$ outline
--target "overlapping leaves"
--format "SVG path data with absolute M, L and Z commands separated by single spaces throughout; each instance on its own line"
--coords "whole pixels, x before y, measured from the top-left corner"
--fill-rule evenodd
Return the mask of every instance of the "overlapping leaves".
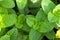
M 0 40 L 44 40 L 44 36 L 45 36 L 50 40 L 57 40 L 54 38 L 60 38 L 59 31 L 60 33 L 60 28 L 59 30 L 60 24 L 60 4 L 59 4 L 56 6 L 54 2 L 51 0 L 0 0 Z M 58 27 L 58 31 L 57 32 L 55 37 L 55 33 L 53 29 L 56 27 Z
M 41 5 L 45 13 L 47 14 L 54 9 L 55 5 L 51 0 L 42 0 Z
M 59 10 L 60 4 L 56 6 L 53 10 L 53 12 L 49 12 L 48 16 L 48 20 L 51 22 L 55 22 L 58 26 L 59 28 L 60 26 L 59 27 L 60 24 L 60 15 L 59 17 L 60 13 L 60 10 L 59 12 L 60 8 Z
M 17 28 L 21 28 L 24 27 L 25 23 L 26 24 L 25 20 L 26 20 L 25 16 L 22 14 L 21 13 L 18 17 L 18 19 L 16 25 Z
M 39 21 L 35 17 L 32 16 L 28 16 L 26 21 L 29 26 L 32 27 L 33 29 L 38 30 L 39 32 L 45 33 L 45 32 L 48 32 L 51 31 L 54 28 L 54 25 L 51 23 L 46 18 L 44 21 Z M 42 19 L 41 17 L 39 19 Z M 40 11 L 39 12 L 40 13 Z M 39 16 L 40 16 L 40 15 Z M 44 18 L 43 19 L 44 19 Z
M 16 18 L 16 14 L 14 13 L 10 13 L 12 12 L 6 11 L 8 10 L 2 7 L 1 7 L 0 11 L 1 9 L 0 14 L 0 26 L 1 28 L 5 28 L 10 26 L 14 24 L 15 24 L 17 19 Z

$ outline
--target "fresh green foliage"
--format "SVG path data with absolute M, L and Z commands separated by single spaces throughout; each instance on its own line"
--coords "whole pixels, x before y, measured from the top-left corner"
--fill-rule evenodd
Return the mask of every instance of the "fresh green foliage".
M 27 1 L 28 0 L 16 0 L 16 1 L 18 8 L 22 10 L 23 8 L 24 10 L 25 5 L 26 7 Z
M 60 1 L 58 0 L 0 0 L 0 40 L 60 40 Z
M 7 8 L 11 8 L 15 7 L 15 4 L 13 0 L 8 0 L 10 1 L 6 0 L 2 0 L 0 3 L 1 6 Z
M 5 35 L 1 37 L 0 40 L 10 40 L 10 36 L 9 35 Z
M 52 11 L 54 9 L 55 5 L 51 0 L 42 0 L 41 5 L 44 12 L 47 13 L 50 11 Z
M 43 35 L 36 30 L 32 29 L 31 30 L 29 34 L 29 40 L 41 40 L 43 37 Z

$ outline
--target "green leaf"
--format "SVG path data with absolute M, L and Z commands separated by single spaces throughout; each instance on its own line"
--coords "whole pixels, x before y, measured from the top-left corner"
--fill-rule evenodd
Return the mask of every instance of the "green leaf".
M 59 3 L 54 9 L 53 11 L 53 15 L 57 16 L 58 20 L 57 18 L 56 24 L 59 28 L 60 26 L 60 7 L 59 9 L 60 5 Z
M 23 31 L 29 32 L 31 28 L 26 24 L 21 28 Z
M 29 35 L 25 35 L 21 32 L 19 32 L 18 35 L 18 39 L 16 40 L 25 40 L 29 39 L 28 36 Z
M 5 28 L 6 26 L 4 20 L 3 21 L 4 17 L 8 16 L 5 14 L 0 14 L 0 28 Z
M 23 35 L 23 36 L 22 40 L 27 40 L 28 36 L 27 35 Z
M 0 7 L 0 14 L 8 14 L 8 9 L 4 8 L 5 7 Z
M 0 40 L 10 40 L 10 36 L 9 35 L 5 35 L 1 37 Z
M 41 40 L 43 37 L 43 35 L 39 32 L 37 30 L 31 29 L 30 33 L 29 34 L 29 40 Z
M 9 29 L 0 28 L 1 29 L 0 33 L 0 37 L 6 34 L 8 30 Z
M 59 29 L 60 27 L 60 19 L 59 19 L 56 24 L 58 27 Z
M 40 25 L 39 21 L 36 21 L 38 20 L 31 15 L 28 15 L 26 19 L 26 23 L 27 23 L 29 27 L 31 27 L 35 29 L 38 29 L 39 27 L 38 22 Z
M 5 28 L 11 26 L 15 24 L 17 20 L 16 18 L 16 14 L 0 14 L 0 19 L 1 17 L 0 22 L 0 26 L 1 28 Z
M 25 19 L 26 20 L 25 16 L 22 14 L 21 13 L 18 17 L 18 19 L 15 26 L 18 28 L 21 28 L 25 26 L 23 25 L 26 25 Z
M 17 40 L 18 31 L 17 28 L 12 28 L 11 30 L 6 33 L 6 34 L 10 36 L 10 40 Z
M 44 33 L 51 31 L 55 26 L 54 24 L 47 21 L 41 21 L 43 22 L 37 21 L 38 20 L 31 16 L 30 17 L 28 16 L 26 20 L 27 24 L 32 28 L 39 31 L 39 32 Z
M 16 0 L 17 5 L 19 9 L 24 9 L 27 4 L 27 0 Z
M 37 12 L 36 17 L 36 19 L 40 21 L 44 21 L 46 19 L 46 15 L 42 9 L 42 8 Z
M 59 4 L 53 9 L 53 13 L 55 16 L 59 16 L 60 18 L 60 4 Z
M 53 12 L 50 12 L 48 15 L 48 20 L 51 22 L 55 22 L 58 27 L 60 27 L 60 8 L 59 10 L 60 4 L 56 6 L 53 10 Z
M 14 25 L 15 24 L 17 19 L 16 20 L 16 15 L 14 14 L 9 14 L 8 17 L 5 18 L 5 22 L 6 20 L 5 24 L 8 26 Z
M 40 25 L 38 29 L 39 32 L 44 33 L 51 31 L 55 26 L 54 24 L 47 21 L 45 22 L 40 22 Z M 39 25 L 39 24 L 38 23 L 38 25 Z
M 49 31 L 51 32 L 45 33 L 45 36 L 49 39 L 54 39 L 55 37 L 55 32 L 53 31 Z
M 42 0 L 41 5 L 43 9 L 43 11 L 47 14 L 54 9 L 55 5 L 51 0 Z
M 28 26 L 33 27 L 33 25 L 37 23 L 37 21 L 32 15 L 28 15 L 26 19 L 26 24 L 27 22 Z
M 1 6 L 7 8 L 11 8 L 15 7 L 15 4 L 13 0 L 8 0 L 10 1 L 6 0 L 3 0 L 0 4 Z
M 56 16 L 52 14 L 54 13 L 49 12 L 48 15 L 48 20 L 51 22 L 57 22 L 59 18 Z
M 8 13 L 11 14 L 15 14 L 16 16 L 16 13 L 14 9 L 8 9 Z

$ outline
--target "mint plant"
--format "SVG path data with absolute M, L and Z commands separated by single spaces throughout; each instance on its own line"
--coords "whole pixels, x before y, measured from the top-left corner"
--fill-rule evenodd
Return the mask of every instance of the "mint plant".
M 0 0 L 0 40 L 60 40 L 60 3 L 59 5 L 60 1 L 58 0 Z

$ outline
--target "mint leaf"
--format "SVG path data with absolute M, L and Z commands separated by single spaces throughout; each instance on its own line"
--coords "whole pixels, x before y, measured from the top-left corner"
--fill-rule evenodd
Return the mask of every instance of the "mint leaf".
M 58 27 L 60 27 L 60 17 L 59 13 L 60 15 L 59 11 L 60 9 L 59 8 L 60 4 L 56 6 L 53 10 L 53 12 L 50 12 L 48 15 L 48 20 L 51 22 L 55 22 Z
M 29 40 L 28 35 L 24 35 L 23 33 L 19 32 L 18 35 L 18 39 L 16 40 Z
M 60 7 L 59 9 L 60 5 L 59 3 L 53 10 L 53 14 L 56 16 L 59 16 L 60 18 Z
M 24 9 L 27 4 L 27 0 L 16 0 L 17 5 L 19 9 Z
M 55 33 L 52 29 L 52 31 L 45 33 L 45 36 L 49 39 L 54 39 L 55 37 Z
M 55 26 L 54 24 L 47 21 L 45 22 L 41 22 L 39 27 L 38 30 L 39 32 L 44 33 L 51 31 Z M 38 25 L 39 25 L 39 24 L 38 23 Z
M 26 19 L 26 23 L 31 27 L 33 27 L 33 25 L 37 23 L 37 21 L 32 15 L 28 15 Z
M 0 7 L 0 14 L 8 14 L 8 9 L 4 8 L 5 7 Z
M 49 12 L 48 15 L 48 20 L 51 22 L 57 22 L 59 18 L 56 16 L 51 12 Z
M 5 28 L 15 24 L 17 19 L 16 20 L 16 15 L 14 14 L 0 14 L 0 19 L 1 17 L 0 22 L 0 26 L 1 28 Z
M 5 35 L 1 37 L 0 40 L 10 40 L 10 36 L 9 35 Z
M 8 26 L 14 25 L 16 23 L 17 19 L 15 14 L 11 14 L 7 15 L 7 17 L 3 20 L 5 20 L 5 24 Z M 7 22 L 8 22 L 8 23 L 7 24 Z
M 22 14 L 21 13 L 18 17 L 18 18 L 17 22 L 15 26 L 18 28 L 21 28 L 25 26 L 23 25 L 26 25 L 25 19 L 26 20 L 24 15 Z
M 9 29 L 0 28 L 1 29 L 0 33 L 0 37 L 6 34 L 8 30 Z
M 36 30 L 39 29 L 40 23 L 34 16 L 30 15 L 28 15 L 26 21 L 27 25 L 32 28 Z
M 42 0 L 41 5 L 43 9 L 43 11 L 47 14 L 51 11 L 53 10 L 56 5 L 50 0 Z
M 29 34 L 29 40 L 41 40 L 43 37 L 43 35 L 39 32 L 37 30 L 31 29 L 30 33 Z
M 14 28 L 12 29 L 6 33 L 6 34 L 10 36 L 10 40 L 17 40 L 18 31 L 17 28 Z
M 12 0 L 7 1 L 9 0 L 3 0 L 0 4 L 1 6 L 7 8 L 11 8 L 15 7 L 14 1 Z
M 40 9 L 37 13 L 36 15 L 36 19 L 40 21 L 44 21 L 46 19 L 46 15 L 42 9 L 41 7 Z M 43 18 L 42 19 L 42 17 L 43 17 Z

